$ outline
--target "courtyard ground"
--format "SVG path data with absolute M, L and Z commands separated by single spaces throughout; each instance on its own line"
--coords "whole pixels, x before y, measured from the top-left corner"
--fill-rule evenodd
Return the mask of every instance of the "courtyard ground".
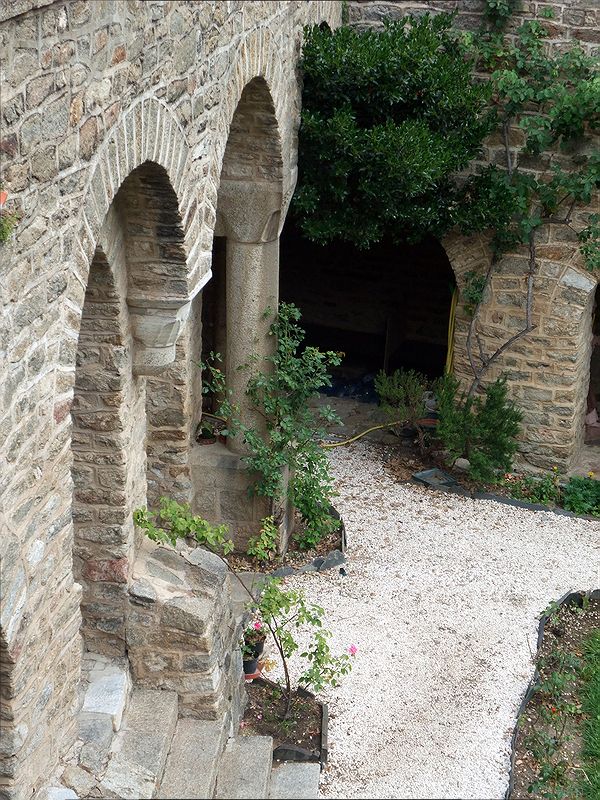
M 548 604 L 570 590 L 600 588 L 600 523 L 446 494 L 399 482 L 386 465 L 394 449 L 381 443 L 364 441 L 330 451 L 338 496 L 335 502 L 345 521 L 349 545 L 345 576 L 337 570 L 295 576 L 285 581 L 304 590 L 309 599 L 324 607 L 334 651 L 357 646 L 354 669 L 340 687 L 328 690 L 330 759 L 321 781 L 322 797 L 355 798 L 503 798 L 508 781 L 509 744 L 519 704 L 533 671 L 538 616 Z

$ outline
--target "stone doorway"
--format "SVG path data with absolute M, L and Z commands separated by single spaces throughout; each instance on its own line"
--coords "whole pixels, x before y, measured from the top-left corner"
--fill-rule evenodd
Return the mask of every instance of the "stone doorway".
M 345 243 L 320 246 L 305 239 L 292 220 L 288 220 L 282 236 L 280 285 L 281 298 L 299 306 L 303 315 L 302 324 L 307 332 L 307 343 L 327 349 L 344 351 L 345 357 L 335 378 L 351 385 L 374 375 L 378 370 L 415 369 L 434 379 L 443 374 L 447 357 L 449 320 L 452 296 L 456 283 L 450 262 L 441 244 L 432 237 L 417 245 L 400 244 L 384 241 L 364 251 Z

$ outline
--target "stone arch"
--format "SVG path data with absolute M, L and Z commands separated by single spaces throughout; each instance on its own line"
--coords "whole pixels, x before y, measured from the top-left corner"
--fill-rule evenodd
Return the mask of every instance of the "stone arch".
M 153 96 L 138 100 L 124 113 L 99 151 L 85 190 L 80 222 L 74 240 L 68 295 L 65 354 L 74 357 L 73 342 L 77 336 L 89 271 L 104 221 L 118 194 L 122 210 L 126 199 L 127 212 L 121 215 L 128 226 L 130 281 L 128 288 L 128 306 L 134 328 L 137 356 L 136 373 L 145 375 L 156 374 L 148 380 L 159 385 L 148 395 L 154 399 L 150 410 L 149 475 L 152 500 L 176 486 L 179 499 L 188 499 L 187 459 L 184 453 L 190 433 L 182 430 L 183 409 L 187 401 L 187 366 L 179 351 L 188 349 L 180 334 L 184 329 L 193 296 L 210 277 L 210 253 L 202 253 L 197 197 L 198 184 L 189 177 L 193 171 L 192 156 L 186 136 L 175 115 L 163 101 Z M 147 223 L 145 231 L 134 217 L 138 213 L 153 221 L 157 252 L 147 252 L 152 236 Z M 66 366 L 65 402 L 69 403 L 69 378 L 75 374 L 69 362 Z M 166 475 L 160 466 L 161 460 L 169 464 Z M 143 201 L 132 201 L 137 192 Z
M 207 334 L 207 309 L 218 297 L 221 304 L 218 316 L 225 321 L 222 343 L 228 386 L 239 408 L 243 421 L 261 425 L 246 393 L 247 373 L 237 368 L 269 353 L 274 341 L 268 335 L 270 320 L 265 317 L 265 309 L 277 309 L 279 274 L 279 237 L 285 207 L 283 190 L 284 158 L 282 139 L 274 100 L 267 78 L 255 74 L 239 91 L 240 69 L 233 86 L 238 98 L 227 127 L 229 133 L 220 159 L 213 160 L 211 168 L 220 170 L 211 186 L 218 189 L 208 207 L 215 208 L 212 280 L 192 315 Z M 238 546 L 259 530 L 261 518 L 270 512 L 262 498 L 248 499 L 249 478 L 239 457 L 244 445 L 230 438 L 218 466 L 204 447 L 194 457 L 194 506 L 211 520 L 229 523 Z
M 82 297 L 75 287 L 76 282 L 85 287 L 87 280 L 87 273 L 95 250 L 98 234 L 110 207 L 122 184 L 132 172 L 147 161 L 162 167 L 176 202 L 183 235 L 182 247 L 187 263 L 185 294 L 181 285 L 177 290 L 188 298 L 197 291 L 196 285 L 209 268 L 208 259 L 202 259 L 199 250 L 200 231 L 197 210 L 197 188 L 188 176 L 191 166 L 190 148 L 185 134 L 178 120 L 164 102 L 153 96 L 138 100 L 122 116 L 96 155 L 96 162 L 84 189 L 81 216 L 75 235 L 76 252 L 72 266 L 76 279 L 72 299 L 73 307 L 81 309 Z
M 171 402 L 170 383 L 165 390 L 159 374 L 176 358 L 176 340 L 188 310 L 184 240 L 176 196 L 163 166 L 147 161 L 134 169 L 123 181 L 110 206 L 101 227 L 88 276 L 79 331 L 73 409 L 73 474 L 74 486 L 73 515 L 75 526 L 74 573 L 83 586 L 82 609 L 84 638 L 88 649 L 109 653 L 124 653 L 126 595 L 136 548 L 132 511 L 146 502 L 146 443 L 158 440 L 165 445 L 174 434 L 167 423 L 164 428 L 155 404 Z M 150 384 L 150 425 L 146 425 L 146 376 Z
M 549 387 L 553 390 L 550 433 L 555 432 L 549 444 L 561 448 L 562 459 L 559 464 L 567 471 L 575 466 L 584 443 L 586 403 L 590 381 L 590 364 L 592 352 L 592 322 L 595 296 L 598 284 L 597 278 L 585 270 L 582 257 L 578 249 L 574 249 L 571 259 L 566 263 L 559 264 L 543 260 L 540 271 L 543 279 L 550 284 L 551 289 L 541 311 L 541 322 L 542 330 L 552 363 L 548 371 L 550 380 Z M 536 436 L 533 428 L 529 438 Z
M 521 407 L 524 415 L 518 457 L 531 466 L 547 469 L 557 465 L 563 471 L 571 470 L 579 455 L 583 442 L 585 407 L 588 389 L 591 346 L 591 318 L 596 279 L 585 270 L 576 242 L 567 242 L 554 232 L 556 225 L 540 231 L 536 252 L 536 267 L 533 302 L 533 330 L 508 350 L 488 374 L 492 380 L 502 373 L 507 374 L 512 396 Z M 480 313 L 483 346 L 492 351 L 523 327 L 529 253 L 523 248 L 505 255 L 495 267 L 490 289 Z M 465 273 L 472 269 L 480 272 L 490 266 L 492 256 L 487 235 L 465 236 L 452 234 L 443 239 L 460 287 L 464 285 Z M 455 374 L 466 383 L 473 379 L 466 347 L 469 320 L 459 304 L 455 332 Z
M 231 158 L 230 136 L 234 119 L 251 121 L 250 103 L 256 102 L 255 111 L 267 114 L 262 123 L 269 125 L 268 118 L 273 121 L 272 133 L 276 131 L 277 147 L 272 150 L 271 159 L 265 160 L 269 174 L 281 181 L 282 201 L 281 227 L 294 189 L 297 175 L 297 149 L 294 145 L 293 134 L 299 125 L 300 102 L 299 83 L 295 119 L 289 120 L 290 103 L 289 86 L 285 84 L 285 73 L 277 68 L 279 58 L 276 41 L 266 25 L 250 31 L 239 48 L 219 111 L 209 129 L 213 143 L 204 197 L 205 217 L 210 241 L 215 223 L 220 189 L 220 182 L 224 174 L 224 164 L 226 155 Z M 261 120 L 257 117 L 254 121 L 260 128 Z M 287 117 L 289 124 L 283 125 L 282 120 Z M 242 99 L 251 101 L 247 107 Z

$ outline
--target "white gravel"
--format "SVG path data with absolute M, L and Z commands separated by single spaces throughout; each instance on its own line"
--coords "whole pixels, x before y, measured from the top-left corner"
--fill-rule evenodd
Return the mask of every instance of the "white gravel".
M 330 451 L 339 496 L 335 502 L 345 521 L 349 542 L 346 578 L 337 569 L 287 578 L 287 584 L 303 588 L 310 600 L 324 606 L 334 648 L 338 653 L 353 643 L 358 648 L 353 671 L 338 688 L 328 690 L 330 758 L 320 784 L 323 798 L 502 798 L 507 787 L 509 746 L 519 704 L 533 670 L 538 615 L 550 602 L 570 590 L 600 588 L 600 523 L 514 508 L 491 501 L 474 500 L 396 482 L 386 470 L 379 446 L 360 443 Z

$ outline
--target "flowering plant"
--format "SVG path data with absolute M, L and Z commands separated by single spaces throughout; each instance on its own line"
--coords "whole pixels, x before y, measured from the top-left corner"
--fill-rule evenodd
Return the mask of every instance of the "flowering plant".
M 244 660 L 251 660 L 258 657 L 262 651 L 262 646 L 266 638 L 267 628 L 261 620 L 254 620 L 244 629 L 242 640 L 240 644 L 242 651 Z
M 263 622 L 259 620 L 255 620 L 246 627 L 243 636 L 245 644 L 254 644 L 265 640 L 267 632 L 267 629 Z

